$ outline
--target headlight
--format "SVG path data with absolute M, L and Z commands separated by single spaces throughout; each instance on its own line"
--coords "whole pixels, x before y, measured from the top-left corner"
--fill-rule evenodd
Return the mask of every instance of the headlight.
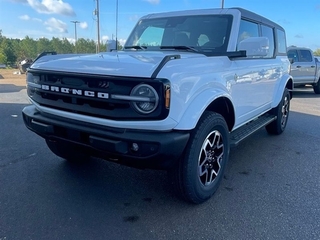
M 140 84 L 133 88 L 130 95 L 132 97 L 135 99 L 132 103 L 133 108 L 140 113 L 144 114 L 148 114 L 152 112 L 157 108 L 159 101 L 159 97 L 155 89 L 149 85 L 145 84 Z
M 38 84 L 40 81 L 40 76 L 36 75 L 31 74 L 33 73 L 27 72 L 27 83 L 33 83 Z

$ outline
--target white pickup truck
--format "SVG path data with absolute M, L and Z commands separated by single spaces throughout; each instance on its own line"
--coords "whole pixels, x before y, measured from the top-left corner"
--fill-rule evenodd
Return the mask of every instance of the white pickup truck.
M 32 104 L 23 109 L 23 117 L 26 126 L 45 139 L 48 146 L 56 155 L 71 161 L 78 161 L 92 157 L 96 157 L 135 167 L 161 169 L 168 170 L 173 181 L 173 185 L 182 198 L 193 203 L 202 203 L 211 197 L 217 189 L 223 177 L 229 155 L 230 146 L 234 146 L 254 132 L 263 127 L 271 134 L 280 134 L 285 130 L 288 119 L 293 80 L 289 74 L 290 63 L 287 57 L 285 31 L 281 26 L 261 16 L 240 8 L 214 9 L 196 10 L 151 14 L 141 18 L 128 38 L 123 51 L 102 52 L 97 54 L 58 55 L 42 56 L 31 65 L 27 73 L 27 93 Z
M 301 87 L 307 85 L 312 85 L 315 93 L 320 95 L 320 63 L 318 58 L 314 57 L 312 50 L 308 48 L 305 48 L 292 46 L 288 48 L 288 57 L 291 63 L 291 67 L 290 74 L 292 75 L 295 87 Z

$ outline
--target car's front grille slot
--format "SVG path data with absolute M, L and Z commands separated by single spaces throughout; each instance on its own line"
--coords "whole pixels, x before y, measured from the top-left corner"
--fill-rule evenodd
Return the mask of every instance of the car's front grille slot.
M 148 119 L 152 120 L 157 119 L 164 119 L 168 114 L 168 110 L 163 107 L 164 102 L 161 98 L 159 106 L 153 113 L 147 115 L 143 115 L 134 110 L 131 106 L 130 101 L 126 100 L 112 99 L 112 95 L 130 96 L 131 91 L 137 84 L 146 83 L 154 87 L 160 96 L 163 95 L 163 84 L 160 80 L 152 79 L 109 77 L 105 77 L 93 75 L 81 75 L 65 73 L 65 74 L 60 73 L 54 74 L 55 73 L 41 72 L 32 70 L 29 72 L 39 76 L 38 84 L 41 88 L 28 87 L 28 93 L 31 98 L 39 104 L 48 107 L 60 110 L 68 111 L 90 116 L 101 117 L 111 119 L 131 120 Z

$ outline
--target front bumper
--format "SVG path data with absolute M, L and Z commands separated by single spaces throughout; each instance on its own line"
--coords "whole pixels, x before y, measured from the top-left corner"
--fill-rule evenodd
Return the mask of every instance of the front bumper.
M 150 130 L 137 130 L 117 128 L 106 127 L 94 124 L 63 118 L 59 118 L 58 116 L 48 115 L 38 111 L 33 104 L 24 108 L 22 112 L 25 125 L 32 131 L 44 138 L 50 140 L 64 142 L 70 142 L 80 146 L 88 152 L 89 151 L 92 156 L 114 161 L 126 165 L 142 168 L 167 169 L 171 167 L 177 159 L 181 157 L 189 139 L 190 134 L 189 131 L 171 131 L 167 132 Z

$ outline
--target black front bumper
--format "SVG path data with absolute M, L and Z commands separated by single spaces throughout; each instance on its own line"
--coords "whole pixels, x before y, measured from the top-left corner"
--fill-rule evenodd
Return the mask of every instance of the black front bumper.
M 25 125 L 32 131 L 44 138 L 50 140 L 62 142 L 69 142 L 78 145 L 92 156 L 114 161 L 118 163 L 141 168 L 166 169 L 171 167 L 177 159 L 181 157 L 186 146 L 190 135 L 189 131 L 174 131 L 166 132 L 139 130 L 134 130 L 106 127 L 99 125 L 52 116 L 43 114 L 36 110 L 35 106 L 31 105 L 24 108 L 22 112 Z

